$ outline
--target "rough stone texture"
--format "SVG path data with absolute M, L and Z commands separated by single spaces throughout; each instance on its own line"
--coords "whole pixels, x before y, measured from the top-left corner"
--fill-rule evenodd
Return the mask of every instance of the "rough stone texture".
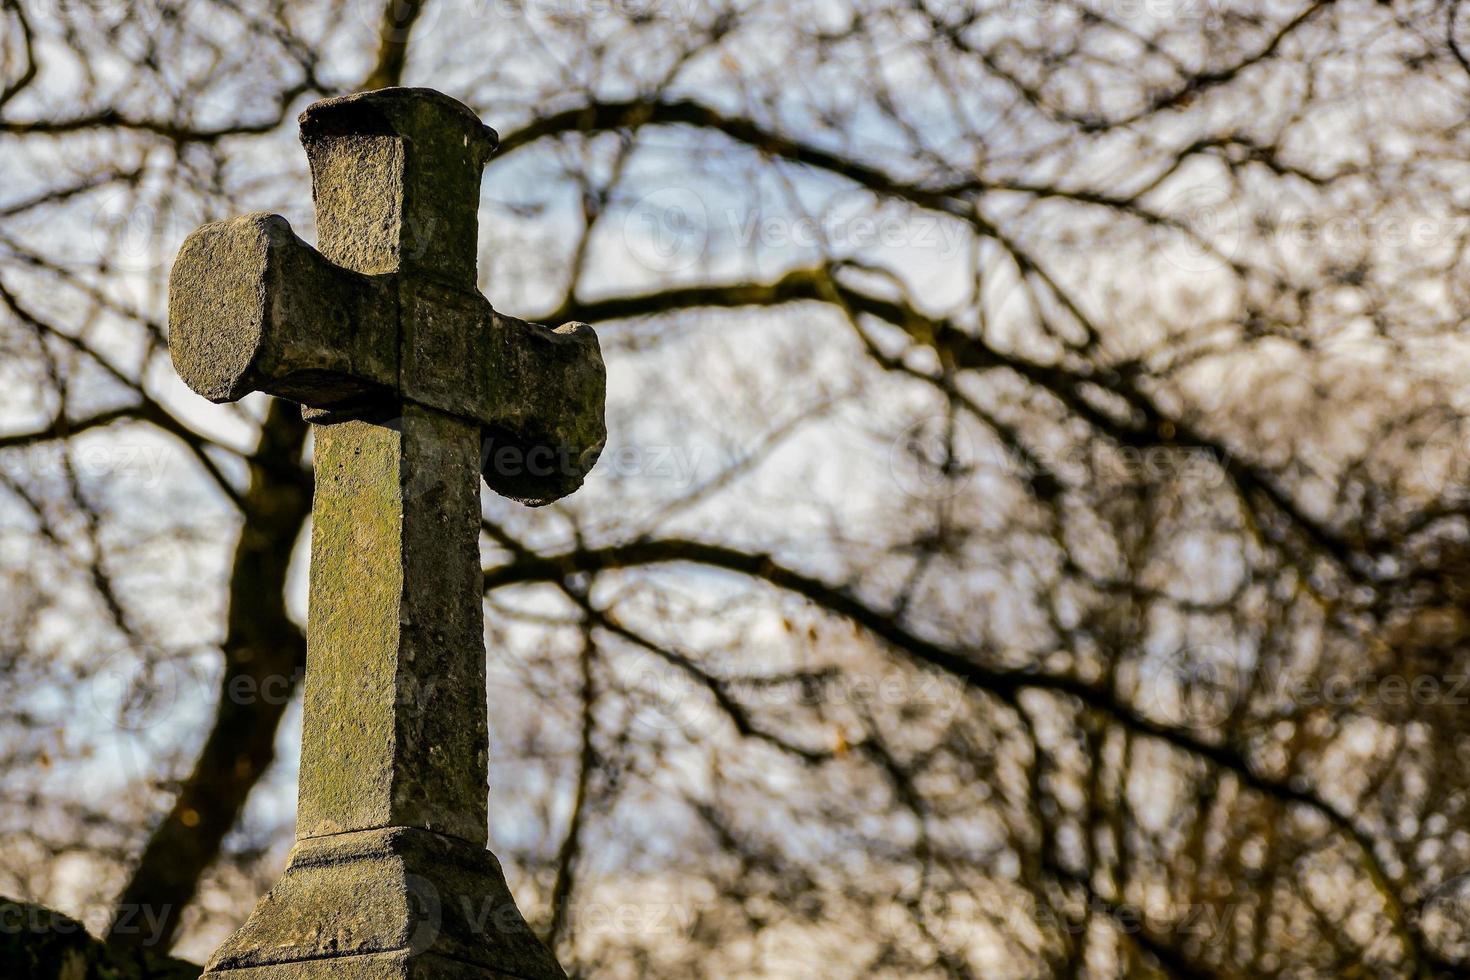
M 231 401 L 257 390 L 288 398 L 318 411 L 313 420 L 395 414 L 397 402 L 407 401 L 471 420 L 480 426 L 482 475 L 493 490 L 528 504 L 544 504 L 576 491 L 605 442 L 605 370 L 594 330 L 578 322 L 554 329 L 498 314 L 475 287 L 476 221 L 480 173 L 496 142 L 466 107 L 428 89 L 389 89 L 318 103 L 301 115 L 303 140 L 311 160 L 321 251 L 302 242 L 280 215 L 252 214 L 204 226 L 185 239 L 170 278 L 170 346 L 176 371 L 194 390 L 216 402 Z
M 0 976 L 8 980 L 197 980 L 202 967 L 145 949 L 110 946 L 91 936 L 80 922 L 56 911 L 31 903 L 18 902 L 0 897 Z
M 256 390 L 310 405 L 324 407 L 389 396 L 398 376 L 396 300 L 389 277 L 365 277 L 334 265 L 297 237 L 281 216 L 256 213 L 206 225 L 187 237 L 170 276 L 170 350 L 177 371 L 194 390 L 215 402 L 233 401 Z
M 170 278 L 170 345 L 177 371 L 198 393 L 225 402 L 257 389 L 300 402 L 318 429 L 302 759 L 296 845 L 284 876 L 208 964 L 206 975 L 241 980 L 330 977 L 565 978 L 561 969 L 524 923 L 486 842 L 486 686 L 478 554 L 479 482 L 528 503 L 544 503 L 577 489 L 604 440 L 605 375 L 596 338 L 584 323 L 552 329 L 502 316 L 474 289 L 479 175 L 497 139 L 465 106 L 428 90 L 390 89 L 317 103 L 301 116 L 302 138 L 311 162 L 321 251 L 302 243 L 278 215 L 249 215 L 205 226 L 187 239 Z
M 417 957 L 410 957 L 400 952 L 394 952 L 304 962 L 297 964 L 292 977 L 301 980 L 524 980 L 515 975 L 489 971 L 480 965 L 468 964 L 433 954 Z M 232 971 L 229 980 L 278 980 L 279 974 L 270 967 Z
M 546 977 L 546 951 L 522 919 L 506 887 L 500 867 L 489 851 L 450 837 L 397 826 L 299 841 L 284 875 L 242 928 L 215 952 L 207 970 L 239 980 L 236 970 L 295 964 L 326 959 L 338 966 L 341 958 L 361 959 L 364 964 L 392 963 L 395 970 L 431 956 L 481 970 L 465 976 L 505 975 L 526 978 Z M 260 977 L 304 976 L 313 974 L 275 972 Z
M 478 555 L 479 507 L 475 427 L 461 420 L 409 405 L 391 426 L 352 421 L 318 427 L 305 705 L 297 835 L 301 838 L 388 826 L 423 827 L 483 846 L 487 835 L 485 669 Z
M 301 137 L 311 163 L 321 251 L 335 263 L 367 273 L 415 270 L 471 290 L 475 288 L 477 245 L 477 208 L 482 170 L 498 144 L 498 135 L 461 103 L 430 89 L 394 88 L 316 102 L 300 116 Z

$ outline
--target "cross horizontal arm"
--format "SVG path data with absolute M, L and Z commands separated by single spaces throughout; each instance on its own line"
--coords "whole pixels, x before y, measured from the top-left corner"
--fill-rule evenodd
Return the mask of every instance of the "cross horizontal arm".
M 181 249 L 170 280 L 170 346 L 176 370 L 191 388 L 215 402 L 233 401 L 259 390 L 335 416 L 394 416 L 406 401 L 478 423 L 484 432 L 480 467 L 487 484 L 499 493 L 532 505 L 559 499 L 578 488 L 603 447 L 606 374 L 595 332 L 584 323 L 570 323 L 554 329 L 497 313 L 480 293 L 425 277 L 401 274 L 365 275 L 336 266 L 295 235 L 284 217 L 255 213 L 207 225 L 190 235 Z
M 390 283 L 383 277 L 366 277 L 335 266 L 294 234 L 287 220 L 277 215 L 255 213 L 205 225 L 186 238 L 170 278 L 170 349 L 176 371 L 192 389 L 215 403 L 234 401 L 258 390 L 317 408 L 329 408 L 389 393 L 397 381 L 397 320 Z
M 482 474 L 488 487 L 503 495 L 532 505 L 560 498 L 577 489 L 600 455 L 606 439 L 604 413 L 606 372 L 595 330 L 585 323 L 572 322 L 553 329 L 492 311 L 488 329 L 481 334 L 486 356 L 478 362 L 487 395 L 490 422 L 484 425 L 481 459 Z

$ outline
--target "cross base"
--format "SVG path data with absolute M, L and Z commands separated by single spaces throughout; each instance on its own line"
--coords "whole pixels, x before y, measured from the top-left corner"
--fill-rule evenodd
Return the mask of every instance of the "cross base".
M 288 977 L 292 980 L 523 980 L 518 975 L 506 974 L 431 954 L 415 957 L 402 951 L 393 953 L 362 955 L 292 963 L 270 967 L 248 968 L 204 975 L 226 977 L 230 980 L 280 980 Z
M 284 874 L 238 931 L 216 951 L 203 976 L 220 980 L 314 980 L 331 977 L 352 980 L 423 980 L 430 977 L 454 980 L 564 980 L 566 976 L 517 911 L 497 860 L 489 851 L 459 839 L 420 829 L 392 827 L 298 840 Z

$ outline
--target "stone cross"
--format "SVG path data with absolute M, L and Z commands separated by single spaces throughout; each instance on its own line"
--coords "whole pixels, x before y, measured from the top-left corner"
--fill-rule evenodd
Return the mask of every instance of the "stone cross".
M 520 502 L 543 504 L 576 490 L 603 446 L 605 374 L 596 337 L 585 323 L 551 329 L 498 314 L 476 288 L 477 216 L 480 175 L 499 138 L 464 105 L 428 89 L 388 89 L 315 103 L 300 116 L 301 137 L 310 160 L 320 251 L 304 244 L 279 215 L 253 214 L 204 226 L 185 240 L 170 280 L 170 347 L 176 370 L 195 391 L 218 403 L 261 391 L 299 402 L 315 427 L 315 490 L 300 785 L 295 845 L 283 877 L 211 959 L 205 976 L 245 980 L 316 978 L 559 978 L 565 975 L 519 914 L 487 842 L 487 717 L 479 533 L 479 479 Z

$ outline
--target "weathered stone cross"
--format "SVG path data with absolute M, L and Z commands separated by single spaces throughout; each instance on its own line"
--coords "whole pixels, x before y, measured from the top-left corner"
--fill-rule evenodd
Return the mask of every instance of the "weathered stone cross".
M 170 280 L 170 347 L 177 371 L 195 391 L 219 403 L 259 390 L 293 400 L 317 423 L 308 645 L 296 843 L 284 876 L 211 960 L 205 975 L 235 979 L 564 977 L 519 914 L 487 842 L 486 683 L 478 542 L 480 474 L 494 490 L 528 503 L 546 503 L 577 489 L 603 445 L 605 374 L 595 334 L 583 323 L 552 329 L 499 315 L 476 289 L 477 213 L 481 173 L 498 139 L 467 107 L 433 90 L 389 89 L 316 103 L 301 115 L 301 136 L 311 163 L 320 252 L 299 241 L 281 216 L 254 214 L 204 226 L 185 241 Z

